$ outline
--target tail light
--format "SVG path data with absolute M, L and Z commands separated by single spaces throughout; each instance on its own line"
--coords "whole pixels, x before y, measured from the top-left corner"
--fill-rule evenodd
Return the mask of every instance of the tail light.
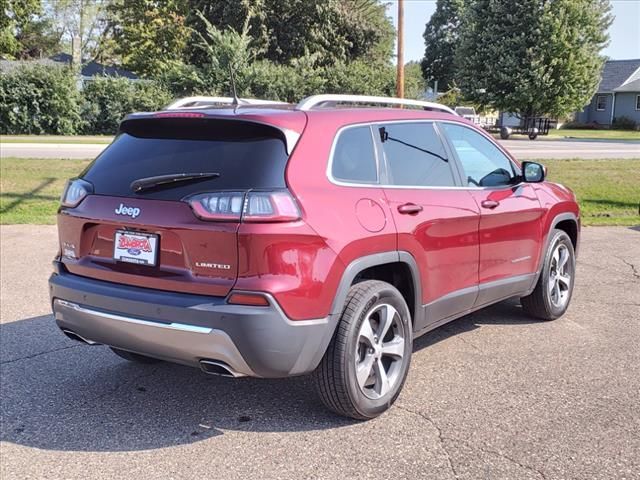
M 185 199 L 190 205 L 197 217 L 203 220 L 214 221 L 240 221 L 245 200 L 245 192 L 217 192 L 213 193 L 198 194 Z
M 286 222 L 298 220 L 300 216 L 300 212 L 295 201 L 289 192 L 283 191 L 266 192 L 255 191 L 249 192 L 220 192 L 200 194 L 186 198 L 194 212 L 200 219 L 210 221 L 272 222 Z
M 80 179 L 73 179 L 67 181 L 61 197 L 61 206 L 72 208 L 80 204 L 83 199 L 88 195 L 93 192 L 93 186 L 87 181 Z

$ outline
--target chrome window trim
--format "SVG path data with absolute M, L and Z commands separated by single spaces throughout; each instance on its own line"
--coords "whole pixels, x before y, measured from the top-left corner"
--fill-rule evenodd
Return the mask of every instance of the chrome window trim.
M 511 185 L 489 187 L 465 186 L 410 186 L 392 185 L 380 183 L 380 160 L 378 157 L 378 150 L 375 146 L 375 140 L 373 128 L 375 125 L 395 123 L 434 123 L 436 128 L 438 123 L 449 123 L 462 126 L 470 130 L 475 131 L 475 130 L 462 123 L 448 120 L 430 120 L 414 119 L 410 120 L 372 121 L 351 124 L 340 127 L 337 131 L 334 137 L 327 164 L 326 175 L 330 183 L 339 186 L 362 188 L 412 189 L 431 190 L 464 190 L 471 191 L 494 190 L 500 190 L 508 188 L 518 188 L 527 182 L 521 182 Z M 333 177 L 332 172 L 332 168 L 335 148 L 340 134 L 345 130 L 364 126 L 369 126 L 374 144 L 374 153 L 376 162 L 377 170 L 378 183 L 359 183 L 342 181 Z M 494 143 L 511 163 L 516 171 L 521 170 L 500 144 Z M 444 145 L 446 138 L 440 138 Z M 460 161 L 456 157 L 455 161 Z

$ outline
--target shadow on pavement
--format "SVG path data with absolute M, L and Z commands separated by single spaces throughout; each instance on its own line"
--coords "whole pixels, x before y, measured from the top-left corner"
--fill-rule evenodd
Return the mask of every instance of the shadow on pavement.
M 38 193 L 57 180 L 54 178 L 46 178 L 37 186 L 28 192 L 26 193 L 18 193 L 2 192 L 3 197 L 14 199 L 0 209 L 0 213 L 6 213 L 21 205 L 26 200 L 32 199 L 45 200 L 58 200 L 59 196 L 45 195 L 41 195 Z
M 0 390 L 2 422 L 0 436 L 2 441 L 48 450 L 77 451 L 133 451 L 189 444 L 222 434 L 227 431 L 282 432 L 308 431 L 343 427 L 356 423 L 328 412 L 317 399 L 309 377 L 272 380 L 256 379 L 231 379 L 206 375 L 196 369 L 165 363 L 147 365 L 128 363 L 103 346 L 89 346 L 67 339 L 56 327 L 51 315 L 45 315 L 0 325 Z M 414 352 L 454 335 L 490 324 L 515 325 L 530 321 L 514 303 L 502 303 L 433 331 L 417 340 Z

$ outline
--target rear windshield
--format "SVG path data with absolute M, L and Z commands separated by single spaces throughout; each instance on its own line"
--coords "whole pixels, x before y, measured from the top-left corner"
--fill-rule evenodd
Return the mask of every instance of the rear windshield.
M 284 142 L 277 129 L 262 125 L 232 120 L 196 119 L 168 119 L 133 120 L 124 122 L 120 133 L 111 145 L 84 171 L 81 177 L 93 184 L 95 194 L 169 200 L 177 200 L 195 193 L 220 190 L 238 190 L 284 188 L 286 163 L 288 158 Z M 179 174 L 182 173 L 219 173 L 216 178 L 152 189 L 134 193 L 130 186 L 134 180 L 161 175 Z

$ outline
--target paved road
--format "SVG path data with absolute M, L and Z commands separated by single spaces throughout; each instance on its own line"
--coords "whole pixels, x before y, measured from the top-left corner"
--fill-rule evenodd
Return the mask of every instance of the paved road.
M 417 341 L 408 381 L 396 405 L 383 416 L 371 422 L 353 422 L 330 415 L 318 403 L 306 378 L 282 380 L 228 379 L 207 376 L 194 369 L 166 364 L 147 366 L 132 365 L 110 353 L 106 347 L 87 347 L 67 339 L 57 331 L 50 316 L 45 282 L 56 242 L 55 227 L 3 226 L 1 230 L 1 434 L 0 477 L 4 479 L 173 478 L 254 479 L 354 479 L 640 479 L 640 232 L 625 228 L 584 228 L 575 296 L 568 314 L 553 323 L 528 320 L 515 303 L 503 303 L 440 328 Z
M 640 158 L 640 142 L 620 141 L 551 140 L 543 139 L 532 141 L 521 139 L 501 141 L 518 159 L 579 158 L 593 159 L 606 158 Z M 11 156 L 45 158 L 94 158 L 107 146 L 103 144 L 66 144 L 6 143 L 1 146 L 0 151 L 3 157 Z
M 35 143 L 3 143 L 0 147 L 0 157 L 7 157 L 34 158 L 65 158 L 76 159 L 95 158 L 108 145 L 104 144 L 57 144 Z
M 522 138 L 513 140 L 499 141 L 518 159 L 535 159 L 568 158 L 596 159 L 607 158 L 640 158 L 640 141 L 625 141 L 575 140 L 571 139 L 557 140 L 540 139 L 532 141 Z

